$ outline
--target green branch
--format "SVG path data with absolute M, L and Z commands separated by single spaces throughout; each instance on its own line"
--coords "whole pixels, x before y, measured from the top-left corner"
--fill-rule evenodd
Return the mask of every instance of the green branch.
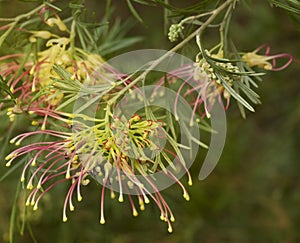
M 25 14 L 22 14 L 18 16 L 15 18 L 7 18 L 9 19 L 4 18 L 0 18 L 0 22 L 3 21 L 13 21 L 10 25 L 10 26 L 6 31 L 0 38 L 0 47 L 1 47 L 3 43 L 8 36 L 18 23 L 22 20 L 26 18 L 28 18 L 32 15 L 36 13 L 46 6 L 44 3 L 36 8 Z
M 108 101 L 108 104 L 111 105 L 117 101 L 122 95 L 139 82 L 145 78 L 150 71 L 154 68 L 172 53 L 175 52 L 183 47 L 191 40 L 197 36 L 200 36 L 203 32 L 215 19 L 224 9 L 233 3 L 237 1 L 235 0 L 228 0 L 216 9 L 211 12 L 211 16 L 196 30 L 188 36 L 182 41 L 159 58 L 152 63 L 149 68 L 140 75 L 133 81 L 120 91 L 118 94 Z

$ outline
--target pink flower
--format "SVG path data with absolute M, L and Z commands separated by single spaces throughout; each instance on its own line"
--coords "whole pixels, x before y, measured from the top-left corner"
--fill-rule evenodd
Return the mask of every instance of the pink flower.
M 107 187 L 111 192 L 111 198 L 115 197 L 113 184 L 117 185 L 119 193 L 118 202 L 124 202 L 123 194 L 127 194 L 132 210 L 133 216 L 137 216 L 138 212 L 131 192 L 133 191 L 137 198 L 140 210 L 144 210 L 145 206 L 152 199 L 158 207 L 161 213 L 160 219 L 168 223 L 168 231 L 172 232 L 171 224 L 175 219 L 171 209 L 163 197 L 155 181 L 151 175 L 160 172 L 179 185 L 182 189 L 184 199 L 189 200 L 188 192 L 172 170 L 167 168 L 168 164 L 174 169 L 173 159 L 177 160 L 176 165 L 182 167 L 188 174 L 190 186 L 192 184 L 191 177 L 183 161 L 175 153 L 171 148 L 163 148 L 162 156 L 166 158 L 167 165 L 163 164 L 161 159 L 147 157 L 143 150 L 147 148 L 154 152 L 161 148 L 153 142 L 152 136 L 158 136 L 158 139 L 162 139 L 162 122 L 150 120 L 143 120 L 139 115 L 135 115 L 125 124 L 119 121 L 117 117 L 113 117 L 113 123 L 106 119 L 90 118 L 79 114 L 76 120 L 73 120 L 73 132 L 64 132 L 52 130 L 40 130 L 19 135 L 10 141 L 18 146 L 27 138 L 37 135 L 45 135 L 52 137 L 51 141 L 41 141 L 32 143 L 16 149 L 6 157 L 8 167 L 18 158 L 29 154 L 33 154 L 25 164 L 21 176 L 21 182 L 25 183 L 26 187 L 30 192 L 27 198 L 26 205 L 31 206 L 36 210 L 41 199 L 52 188 L 62 183 L 70 183 L 69 189 L 64 200 L 63 213 L 63 222 L 67 221 L 67 209 L 74 211 L 73 197 L 76 192 L 78 201 L 82 200 L 80 189 L 82 185 L 87 185 L 90 176 L 102 184 L 100 210 L 100 223 L 105 224 L 104 209 L 104 192 Z M 73 119 L 76 115 L 49 111 L 48 115 L 68 124 L 68 117 Z M 94 126 L 88 126 L 80 120 L 96 122 Z M 47 112 L 36 108 L 35 112 Z M 106 114 L 111 114 L 108 108 Z

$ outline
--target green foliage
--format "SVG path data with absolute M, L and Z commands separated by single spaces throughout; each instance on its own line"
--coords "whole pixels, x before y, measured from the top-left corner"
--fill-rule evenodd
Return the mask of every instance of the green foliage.
M 12 102 L 16 103 L 15 97 L 14 96 L 10 89 L 7 85 L 7 81 L 0 75 L 0 90 L 4 92 L 4 93 L 10 97 L 10 99 L 0 99 L 0 103 L 3 102 Z
M 296 0 L 270 0 L 271 4 L 272 4 L 277 7 L 283 8 L 283 9 L 288 11 L 297 15 L 300 15 L 300 2 Z
M 155 32 L 146 36 L 128 36 L 128 31 L 141 28 L 128 19 L 133 17 L 139 22 L 148 25 L 137 4 L 153 9 L 153 18 L 160 18 L 158 9 L 163 9 L 167 15 L 167 23 L 182 23 L 185 27 L 177 36 L 178 43 L 174 48 L 179 51 L 183 48 L 187 48 L 197 64 L 209 64 L 209 75 L 215 74 L 217 87 L 224 89 L 234 98 L 242 116 L 246 117 L 248 110 L 257 112 L 246 121 L 242 121 L 234 109 L 230 110 L 228 119 L 229 129 L 226 147 L 216 171 L 205 181 L 194 180 L 194 185 L 190 189 L 191 200 L 186 206 L 178 197 L 182 193 L 176 186 L 166 189 L 166 200 L 175 211 L 174 235 L 169 235 L 153 215 L 157 215 L 160 211 L 151 205 L 136 219 L 132 219 L 129 210 L 124 210 L 124 205 L 111 201 L 105 204 L 109 215 L 107 226 L 99 226 L 95 215 L 99 207 L 99 186 L 93 180 L 89 187 L 83 189 L 84 201 L 74 206 L 80 208 L 68 223 L 64 225 L 60 223 L 61 198 L 65 197 L 67 191 L 64 186 L 56 188 L 47 195 L 38 212 L 34 212 L 25 206 L 24 184 L 19 182 L 19 174 L 34 153 L 30 153 L 18 161 L 9 170 L 1 163 L 0 174 L 0 192 L 4 195 L 0 199 L 0 241 L 11 242 L 155 242 L 298 242 L 300 238 L 298 230 L 299 221 L 298 164 L 299 131 L 298 124 L 300 117 L 299 83 L 297 79 L 298 64 L 293 63 L 293 68 L 278 74 L 265 75 L 262 83 L 261 65 L 251 66 L 243 59 L 245 52 L 240 50 L 242 45 L 252 50 L 260 42 L 249 30 L 256 28 L 264 40 L 274 40 L 274 49 L 278 52 L 286 48 L 288 52 L 295 53 L 295 59 L 299 59 L 299 45 L 290 36 L 300 37 L 296 29 L 291 29 L 289 20 L 268 8 L 253 0 L 253 8 L 259 8 L 270 24 L 276 26 L 277 33 L 274 37 L 264 27 L 260 18 L 250 18 L 249 13 L 236 1 L 232 1 L 230 7 L 224 9 L 213 19 L 209 20 L 212 15 L 211 10 L 221 7 L 224 1 L 189 1 L 181 8 L 182 2 L 157 0 L 127 0 L 126 4 L 132 16 L 117 10 L 112 11 L 113 1 L 107 1 L 105 14 L 100 21 L 87 19 L 85 7 L 80 1 L 69 3 L 73 15 L 63 20 L 72 33 L 72 23 L 76 22 L 74 36 L 56 30 L 55 33 L 74 40 L 74 53 L 84 60 L 92 53 L 108 58 L 125 50 L 133 50 L 136 43 L 142 44 L 145 48 L 158 37 L 162 40 L 163 33 Z M 56 109 L 59 112 L 68 111 L 77 98 L 79 90 L 83 96 L 92 94 L 101 96 L 107 93 L 116 100 L 131 88 L 116 90 L 110 85 L 96 85 L 92 87 L 83 87 L 80 75 L 76 76 L 68 66 L 54 64 L 52 70 L 50 81 L 40 89 L 33 93 L 30 106 L 56 89 L 64 95 Z M 16 77 L 23 73 L 30 62 L 35 63 L 39 60 L 36 54 L 45 49 L 46 40 L 40 39 L 35 43 L 23 46 L 30 36 L 29 32 L 13 34 L 19 28 L 38 30 L 40 25 L 47 30 L 53 29 L 39 22 L 38 11 L 20 17 L 10 18 L 11 27 L 1 30 L 0 43 L 6 48 L 16 36 L 23 36 L 19 40 L 19 46 L 14 52 L 22 51 L 27 54 L 20 58 L 14 58 L 10 62 L 20 67 L 16 72 Z M 26 131 L 39 131 L 39 126 L 27 124 L 25 120 L 44 122 L 35 114 L 25 113 L 15 114 L 17 120 L 8 124 L 8 118 L 5 114 L 7 107 L 19 108 L 18 94 L 11 89 L 10 76 L 0 75 L 1 102 L 5 105 L 1 109 L 0 136 L 2 160 L 13 149 L 9 142 L 11 138 Z M 269 0 L 274 6 L 279 7 L 298 18 L 300 7 L 299 1 L 291 0 Z M 172 137 L 171 144 L 177 153 L 179 144 L 172 140 L 180 137 L 175 127 L 176 121 L 169 113 L 159 114 L 168 121 L 167 136 Z M 194 178 L 196 178 L 205 154 L 201 149 L 191 170 Z M 184 127 L 190 143 L 207 148 L 202 141 L 209 141 L 205 134 L 198 140 Z M 143 77 L 135 74 L 127 78 L 133 82 L 125 87 L 138 85 L 144 82 Z M 173 164 L 164 151 L 157 160 L 163 169 L 164 163 Z M 53 119 L 46 125 L 52 128 L 64 130 L 69 126 L 60 127 L 61 121 L 57 122 Z M 201 118 L 200 129 L 210 132 L 209 119 Z M 66 7 L 57 7 L 53 1 L 44 4 L 57 11 L 66 11 Z M 257 93 L 258 83 L 264 106 L 258 106 L 261 101 Z M 156 113 L 146 111 L 147 115 L 155 119 Z M 89 100 L 81 109 L 90 106 L 94 100 Z M 33 166 L 27 173 L 30 177 L 35 171 Z M 168 79 L 165 75 L 165 86 L 170 87 Z M 30 144 L 36 141 L 30 138 L 25 144 Z M 129 208 L 130 203 L 127 199 L 124 204 Z M 208 51 L 205 46 L 215 46 Z M 39 158 L 38 163 L 43 164 L 43 158 Z M 16 9 L 10 8 L 11 16 Z M 247 34 L 247 42 L 242 44 Z M 238 44 L 233 46 L 231 39 Z M 162 41 L 160 46 L 168 45 Z M 43 107 L 47 107 L 47 103 L 43 103 Z

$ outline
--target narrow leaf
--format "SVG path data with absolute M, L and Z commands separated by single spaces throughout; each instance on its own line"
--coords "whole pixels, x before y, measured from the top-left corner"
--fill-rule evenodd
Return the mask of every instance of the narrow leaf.
M 130 10 L 134 17 L 141 23 L 143 23 L 143 20 L 142 19 L 132 4 L 130 0 L 127 0 L 127 3 Z

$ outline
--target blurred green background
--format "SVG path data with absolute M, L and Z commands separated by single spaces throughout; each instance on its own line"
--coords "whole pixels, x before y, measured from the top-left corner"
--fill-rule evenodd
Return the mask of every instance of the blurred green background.
M 246 120 L 242 119 L 236 106 L 233 101 L 227 113 L 228 131 L 226 145 L 217 167 L 209 177 L 203 181 L 198 181 L 197 176 L 205 154 L 200 154 L 192 169 L 195 184 L 189 188 L 191 199 L 188 203 L 181 197 L 181 192 L 175 185 L 163 192 L 177 219 L 174 225 L 174 233 L 168 234 L 166 225 L 159 220 L 159 213 L 155 206 L 150 204 L 136 219 L 132 217 L 128 200 L 121 204 L 114 200 L 106 199 L 106 219 L 107 223 L 103 226 L 98 223 L 100 203 L 100 189 L 93 183 L 83 189 L 84 201 L 75 205 L 76 211 L 70 214 L 68 223 L 62 223 L 61 212 L 65 188 L 54 189 L 41 205 L 40 210 L 32 214 L 31 228 L 37 242 L 48 243 L 52 242 L 63 243 L 74 242 L 83 243 L 106 242 L 120 243 L 145 242 L 300 242 L 300 178 L 299 174 L 300 138 L 300 74 L 299 63 L 294 63 L 283 72 L 270 72 L 264 78 L 258 91 L 261 97 L 262 105 L 256 107 L 256 112 L 248 115 Z M 239 50 L 250 51 L 264 43 L 270 43 L 272 53 L 289 52 L 297 59 L 300 60 L 300 25 L 283 10 L 271 7 L 267 1 L 247 1 L 250 5 L 238 4 L 230 30 L 230 35 Z M 138 24 L 130 31 L 130 35 L 140 35 L 145 37 L 144 41 L 130 48 L 157 48 L 168 49 L 171 45 L 163 34 L 163 11 L 148 7 L 137 7 L 145 21 L 145 25 Z M 0 242 L 7 242 L 11 210 L 16 191 L 20 170 L 0 183 Z M 36 3 L 14 1 L 0 1 L 0 17 L 11 17 L 30 9 Z M 113 1 L 116 6 L 115 14 L 126 20 L 131 15 L 124 1 Z M 89 11 L 94 11 L 100 15 L 103 11 L 103 1 L 85 1 Z M 15 241 L 22 243 L 33 242 L 27 228 L 21 237 L 16 228 Z M 7 169 L 2 162 L 0 168 L 0 177 Z M 214 38 L 209 34 L 206 39 L 207 43 L 214 42 Z M 7 119 L 1 116 L 0 125 L 4 126 Z M 178 5 L 183 2 L 179 1 L 172 1 Z M 7 132 L 1 128 L 1 133 Z M 21 196 L 18 202 L 21 206 Z

